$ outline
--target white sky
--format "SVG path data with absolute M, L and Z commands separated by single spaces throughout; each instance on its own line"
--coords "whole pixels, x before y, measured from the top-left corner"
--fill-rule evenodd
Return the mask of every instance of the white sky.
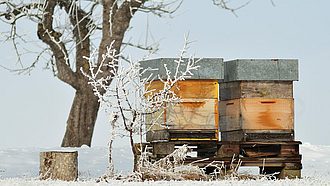
M 199 1 L 195 0 L 186 0 L 179 11 L 185 13 L 174 18 L 161 20 L 154 17 L 149 18 L 151 31 L 156 39 L 163 38 L 158 55 L 152 57 L 175 57 L 178 53 L 183 44 L 183 37 L 184 33 L 190 32 L 190 39 L 199 41 L 190 46 L 190 53 L 196 52 L 198 57 L 221 57 L 227 60 L 239 58 L 289 58 L 299 59 L 300 81 L 294 83 L 295 113 L 295 123 L 296 139 L 314 144 L 330 144 L 330 122 L 328 118 L 330 99 L 328 95 L 330 88 L 328 82 L 330 63 L 330 10 L 330 1 L 296 0 L 274 0 L 276 7 L 272 6 L 271 2 L 267 0 L 253 0 L 251 4 L 237 12 L 238 17 L 227 11 L 222 10 L 212 5 L 212 0 Z M 52 76 L 52 72 L 43 70 L 44 64 L 40 63 L 30 76 L 18 76 L 0 68 L 0 148 L 14 147 L 52 147 L 59 146 L 65 131 L 66 122 L 74 95 L 73 89 Z M 96 125 L 92 146 L 106 146 L 110 135 L 107 116 L 100 112 Z M 146 16 L 141 13 L 132 20 L 131 25 L 136 29 L 128 33 L 128 37 L 139 36 L 145 29 Z M 9 55 L 13 55 L 10 50 L 11 45 L 1 43 L 0 57 L 3 65 L 15 62 L 3 58 Z M 134 57 L 142 57 L 144 53 L 126 49 L 125 54 L 130 54 Z M 126 139 L 121 142 L 126 145 Z M 171 25 L 164 24 L 164 20 Z M 4 27 L 0 27 L 1 32 Z

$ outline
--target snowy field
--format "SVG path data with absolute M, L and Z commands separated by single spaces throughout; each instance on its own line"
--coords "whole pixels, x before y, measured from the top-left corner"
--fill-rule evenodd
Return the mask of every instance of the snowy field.
M 115 185 L 169 185 L 173 186 L 178 185 L 182 186 L 195 185 L 279 185 L 288 185 L 292 186 L 301 185 L 330 185 L 330 146 L 318 145 L 313 145 L 309 143 L 305 143 L 301 146 L 300 150 L 303 155 L 303 162 L 302 179 L 288 180 L 281 180 L 271 181 L 263 179 L 245 181 L 229 180 L 206 182 L 187 181 L 181 182 L 172 181 L 168 182 L 155 182 L 133 183 L 125 183 L 118 181 L 96 183 L 94 179 L 107 172 L 108 149 L 106 147 L 84 148 L 74 148 L 80 152 L 78 156 L 79 162 L 79 181 L 75 182 L 53 181 L 41 181 L 37 180 L 39 168 L 39 153 L 43 151 L 60 150 L 60 148 L 52 149 L 31 148 L 13 149 L 0 149 L 0 185 L 25 185 L 29 186 L 42 185 Z M 129 147 L 115 149 L 114 159 L 115 161 L 115 168 L 117 172 L 128 173 L 132 168 L 132 157 Z M 256 169 L 251 168 L 251 172 L 256 172 Z

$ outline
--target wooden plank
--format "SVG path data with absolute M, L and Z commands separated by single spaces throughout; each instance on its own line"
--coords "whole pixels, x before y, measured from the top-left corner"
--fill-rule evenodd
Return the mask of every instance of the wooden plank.
M 191 130 L 187 129 L 183 131 L 185 132 L 177 133 L 171 133 L 169 130 L 169 140 L 176 140 L 174 141 L 181 140 L 179 141 L 184 140 L 182 141 L 189 140 L 197 140 L 202 141 L 200 140 L 207 141 L 214 140 L 218 140 L 218 134 L 217 130 L 214 130 L 211 132 L 206 133 L 202 132 L 195 132 Z
M 169 136 L 169 140 L 184 140 L 182 141 L 189 140 L 187 141 L 194 140 L 199 140 L 197 141 L 203 140 L 207 141 L 214 140 L 218 140 L 218 130 L 216 129 L 168 129 Z M 207 144 L 206 142 L 205 144 Z
M 291 130 L 283 129 L 260 129 L 256 130 L 252 129 L 245 129 L 244 132 L 247 133 L 266 133 L 264 134 L 271 133 L 286 133 L 293 134 L 294 130 L 290 129 Z M 292 143 L 291 141 L 290 143 Z
M 235 131 L 222 131 L 221 134 L 221 141 L 244 141 L 244 134 L 243 130 L 237 130 Z
M 153 143 L 153 155 L 167 155 L 173 152 L 175 148 L 175 144 L 174 143 L 166 142 L 161 142 L 159 143 Z
M 169 129 L 218 129 L 219 118 L 218 105 L 218 99 L 184 99 L 181 103 L 174 105 L 170 105 L 166 111 L 166 121 L 169 122 L 171 121 L 175 124 Z
M 270 141 L 268 140 L 277 141 L 284 141 L 289 142 L 294 140 L 294 130 L 280 129 L 281 130 L 275 129 L 266 130 L 264 129 L 245 129 L 244 132 L 244 140 L 247 141 L 256 141 L 259 143 L 261 143 L 263 141 Z
M 146 129 L 149 130 L 151 130 L 150 129 L 154 131 L 158 130 L 162 130 L 166 128 L 164 127 L 159 125 L 161 124 L 165 125 L 165 115 L 166 111 L 163 109 L 158 110 L 160 111 L 150 114 L 146 115 L 145 119 L 146 123 Z
M 189 99 L 193 98 L 200 99 L 206 98 L 204 99 L 217 99 L 218 97 L 218 80 L 207 79 L 205 80 L 198 80 L 188 79 L 184 81 L 180 81 L 174 85 L 176 86 L 171 89 L 171 90 L 175 92 L 176 95 L 183 98 L 183 99 L 187 98 Z M 157 92 L 164 89 L 164 85 L 160 80 L 156 80 L 152 82 L 150 83 L 152 84 L 146 84 L 146 89 L 150 90 L 154 90 L 154 92 Z M 147 96 L 149 95 L 151 94 L 147 94 Z
M 254 130 L 244 130 L 226 131 L 222 131 L 221 134 L 221 140 L 224 141 L 250 141 L 254 143 L 258 143 L 263 144 L 263 142 L 268 143 L 271 139 L 273 142 L 271 143 L 284 143 L 284 141 L 289 142 L 294 140 L 293 134 L 293 130 L 266 130 L 268 132 L 264 133 L 265 130 L 261 130 L 256 129 Z
M 301 170 L 291 170 L 283 169 L 280 173 L 278 177 L 280 178 L 278 179 L 287 179 L 285 178 L 292 179 L 301 178 Z
M 232 141 L 234 142 L 228 141 L 221 141 L 217 142 L 219 146 L 220 145 L 237 144 L 240 144 L 242 146 L 250 146 L 267 145 L 277 144 L 280 145 L 300 145 L 303 143 L 300 141 L 275 141 L 269 140 L 271 141 L 252 142 L 254 141 Z
M 242 148 L 242 150 L 244 153 L 246 155 L 251 158 L 262 157 L 270 157 L 268 156 L 278 157 L 278 156 L 280 153 L 280 145 L 269 145 L 257 146 L 257 145 L 255 146 Z
M 213 133 L 217 131 L 213 129 L 196 129 L 188 130 L 172 129 L 168 129 L 168 132 L 172 134 L 177 133 L 188 133 L 186 132 L 193 133 Z
M 149 93 L 146 94 L 147 99 L 150 96 L 154 95 L 155 93 L 159 93 L 159 91 L 164 89 L 164 84 L 159 80 L 155 80 L 151 82 L 149 82 L 146 84 L 145 85 L 145 89 L 147 92 L 150 91 Z
M 252 158 L 259 157 L 264 157 L 273 156 L 277 156 L 278 154 L 278 152 L 260 152 L 250 151 L 246 151 L 246 154 L 249 155 L 247 156 Z
M 183 81 L 179 81 L 177 84 L 178 89 L 175 88 L 174 90 L 177 95 L 182 97 L 184 99 L 189 98 L 204 99 L 202 98 L 209 99 L 217 99 L 218 97 L 218 80 L 187 80 Z
M 299 144 L 286 144 L 284 145 L 285 144 L 281 145 L 281 155 L 285 156 L 290 155 L 298 155 L 299 153 Z
M 239 155 L 240 151 L 239 145 L 234 145 L 231 144 L 227 145 L 221 145 L 217 152 L 216 158 L 217 157 L 221 158 L 226 157 L 233 157 L 234 155 L 237 156 Z
M 158 125 L 152 125 L 157 118 L 156 124 L 157 123 L 163 124 L 170 127 L 170 129 L 218 129 L 219 118 L 219 114 L 218 89 L 218 80 L 185 80 L 177 83 L 172 89 L 177 95 L 181 97 L 183 101 L 180 103 L 175 105 L 171 105 L 166 109 L 161 109 L 160 111 L 146 116 L 146 121 L 147 127 L 154 131 L 164 130 L 165 128 Z M 157 93 L 165 87 L 161 81 L 158 80 L 146 85 L 146 89 L 153 90 Z M 147 133 L 148 140 L 163 139 L 164 135 L 158 132 L 156 133 Z M 148 93 L 146 96 L 150 96 L 152 94 Z M 215 136 L 218 138 L 218 135 Z
M 176 144 L 174 145 L 183 145 L 185 144 L 194 146 L 195 145 L 207 145 L 212 144 L 216 146 L 218 141 L 214 140 L 210 141 L 212 140 L 184 140 L 180 141 L 171 141 Z
M 294 106 L 293 99 L 281 99 L 247 98 L 245 99 L 240 99 L 240 106 L 242 117 L 242 129 L 294 129 L 293 117 L 293 108 Z
M 271 140 L 276 141 L 293 141 L 294 139 L 293 134 L 287 133 L 279 133 L 275 132 L 278 130 L 274 130 L 274 132 L 268 133 L 261 133 L 256 130 L 258 132 L 254 133 L 245 133 L 244 138 L 245 141 L 254 141 L 258 142 L 263 141 L 267 141 Z M 289 129 L 288 131 L 290 131 Z
M 296 166 L 297 168 L 301 167 L 301 156 L 299 155 L 300 156 L 290 157 L 284 157 L 278 158 L 280 157 L 254 158 L 250 158 L 246 157 L 242 158 L 239 158 L 242 162 L 241 166 L 252 166 L 263 167 L 261 166 L 270 167 L 283 167 L 287 164 L 297 165 Z M 232 157 L 211 157 L 206 160 L 198 162 L 193 165 L 204 166 L 205 166 L 214 161 L 222 161 L 227 165 L 232 165 L 230 164 L 236 165 L 238 159 L 235 160 L 237 161 L 232 162 Z M 203 159 L 201 158 L 188 158 L 185 160 L 185 164 L 187 164 Z
M 237 81 L 233 82 L 219 83 L 220 93 L 220 100 L 227 100 L 243 98 L 293 98 L 293 85 L 292 81 Z
M 220 101 L 220 130 L 221 132 L 226 131 L 231 131 L 238 130 L 242 129 L 241 119 L 240 117 L 241 113 L 240 106 L 240 99 L 235 99 L 237 100 Z
M 219 92 L 220 96 L 219 96 L 221 101 L 231 100 L 235 99 L 238 99 L 242 97 L 242 93 L 241 86 L 240 87 L 241 82 L 239 81 L 236 81 L 232 82 L 227 82 L 219 83 Z
M 147 142 L 151 142 L 155 141 L 164 140 L 168 141 L 169 139 L 169 134 L 167 130 L 163 129 L 164 130 L 153 130 L 146 133 L 146 140 Z
M 244 99 L 239 99 L 224 101 L 220 101 L 220 131 L 230 131 L 244 129 L 274 130 L 294 130 L 294 110 L 293 112 L 294 103 L 293 99 L 284 99 L 262 98 L 246 98 Z

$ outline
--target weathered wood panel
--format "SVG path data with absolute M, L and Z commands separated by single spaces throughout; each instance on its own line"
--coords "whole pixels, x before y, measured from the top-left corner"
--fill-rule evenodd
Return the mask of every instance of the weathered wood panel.
M 158 112 L 146 116 L 147 129 L 150 129 L 155 132 L 148 132 L 147 137 L 147 141 L 160 140 L 164 140 L 169 137 L 163 132 L 158 132 L 167 128 L 163 127 L 166 126 L 170 129 L 196 130 L 201 129 L 210 129 L 218 131 L 219 125 L 219 121 L 218 80 L 185 80 L 177 83 L 172 89 L 176 95 L 181 97 L 182 101 L 177 104 L 167 104 L 166 109 L 162 109 Z M 146 89 L 150 90 L 154 90 L 154 93 L 164 89 L 164 85 L 161 81 L 157 80 L 146 85 Z M 154 125 L 151 123 L 159 123 L 164 125 L 165 126 Z M 146 96 L 150 96 L 149 92 Z M 215 138 L 219 138 L 217 134 Z
M 165 141 L 169 140 L 169 134 L 167 130 L 166 129 L 163 129 L 159 130 L 152 130 L 146 133 L 146 141 L 149 142 L 163 140 L 167 140 Z
M 293 120 L 294 117 L 293 112 L 294 106 L 293 99 L 259 99 L 255 98 L 253 99 L 241 99 L 242 126 L 243 129 L 294 129 Z
M 167 130 L 169 134 L 169 140 L 173 141 L 181 140 L 179 141 L 192 140 L 203 141 L 218 140 L 218 129 L 169 129 L 171 130 Z
M 258 130 L 260 129 L 245 130 L 241 129 L 243 130 L 227 131 L 222 131 L 221 134 L 221 140 L 224 141 L 258 141 L 259 143 L 265 141 L 293 141 L 294 139 L 293 130 Z
M 221 141 L 245 141 L 244 136 L 244 131 L 242 130 L 237 130 L 233 131 L 222 131 L 221 134 Z M 220 127 L 221 129 L 221 126 Z
M 294 130 L 294 116 L 293 111 L 294 103 L 293 99 L 289 99 L 253 98 L 246 98 L 244 99 L 238 99 L 226 101 L 220 101 L 220 131 L 227 131 L 245 129 L 257 129 L 264 130 L 271 129 L 276 130 L 287 129 Z
M 219 117 L 219 103 L 217 99 L 185 99 L 178 104 L 170 105 L 165 109 L 161 109 L 160 111 L 146 116 L 146 125 L 147 129 L 151 128 L 153 131 L 166 129 L 165 127 L 157 125 L 152 125 L 152 123 L 164 124 L 172 129 L 218 129 Z
M 278 177 L 280 179 L 295 179 L 299 178 L 300 180 L 301 176 L 301 169 L 295 170 L 289 170 L 285 168 L 283 168 Z
M 242 122 L 241 117 L 240 100 L 238 99 L 236 100 L 224 101 L 220 101 L 220 131 L 231 131 L 238 130 L 242 129 L 242 125 L 241 122 Z
M 218 97 L 218 81 L 216 80 L 186 80 L 184 81 L 179 81 L 177 85 L 179 89 L 174 89 L 175 93 L 179 96 L 180 96 L 184 99 L 190 98 L 201 99 L 217 99 Z
M 160 109 L 159 111 L 151 114 L 146 115 L 145 119 L 146 123 L 146 129 L 149 130 L 153 130 L 153 131 L 157 130 L 161 130 L 165 129 L 165 127 L 159 125 L 165 125 L 165 120 L 166 110 L 164 109 Z
M 145 90 L 147 91 L 151 91 L 151 93 L 148 93 L 147 92 L 146 97 L 150 96 L 152 92 L 154 95 L 154 93 L 158 93 L 159 91 L 164 89 L 164 84 L 159 80 L 155 80 L 151 82 L 149 82 L 146 84 L 145 85 Z
M 165 156 L 171 153 L 175 150 L 175 144 L 170 142 L 161 142 L 159 143 L 153 143 L 153 155 L 161 156 Z
M 209 99 L 213 99 L 218 98 L 218 84 L 217 80 L 187 80 L 183 81 L 179 81 L 171 90 L 172 90 L 178 95 L 176 96 L 180 96 L 183 98 L 193 98 L 202 99 L 204 98 Z M 150 83 L 152 84 L 146 84 L 146 88 L 148 88 L 148 90 L 156 90 L 153 92 L 157 92 L 164 89 L 164 85 L 160 80 L 156 80 L 152 82 Z
M 218 129 L 219 118 L 218 105 L 218 99 L 185 99 L 178 104 L 170 106 L 166 110 L 166 121 L 175 123 L 169 129 Z
M 222 145 L 218 148 L 216 157 L 222 158 L 225 157 L 233 157 L 235 154 L 236 158 L 239 154 L 240 152 L 240 145 L 238 144 L 224 144 L 226 145 Z
M 280 149 L 281 149 L 280 145 L 260 145 L 256 144 L 255 146 L 243 148 L 244 153 L 244 157 L 245 156 L 252 158 L 269 157 L 269 156 L 276 157 L 280 154 Z
M 281 145 L 281 156 L 297 155 L 299 155 L 299 144 L 289 144 L 285 145 Z
M 146 134 L 147 141 L 162 140 L 168 140 L 168 133 L 166 130 L 165 126 L 171 129 L 195 130 L 198 129 L 213 129 L 218 131 L 219 125 L 219 103 L 217 99 L 185 99 L 178 104 L 170 105 L 165 109 L 161 109 L 160 111 L 146 116 L 146 130 L 152 130 Z M 152 125 L 152 123 L 157 123 L 157 125 Z M 162 124 L 163 126 L 158 125 Z M 218 135 L 215 136 L 218 138 Z
M 219 84 L 220 94 L 220 100 L 229 100 L 243 98 L 293 98 L 293 85 L 292 81 L 237 81 L 235 82 L 229 82 L 221 83 Z

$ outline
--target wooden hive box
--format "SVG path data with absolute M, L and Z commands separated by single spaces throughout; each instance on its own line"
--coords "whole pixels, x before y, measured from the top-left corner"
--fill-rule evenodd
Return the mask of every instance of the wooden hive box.
M 164 127 L 160 127 L 159 125 L 149 126 L 146 128 L 151 127 L 152 131 L 147 134 L 147 141 L 162 140 L 211 140 L 218 140 L 219 118 L 218 84 L 218 80 L 192 80 L 188 79 L 188 80 L 178 82 L 173 89 L 176 94 L 181 97 L 181 101 L 176 104 L 167 105 L 167 108 L 148 116 L 146 119 L 146 123 L 151 123 L 151 121 L 157 118 L 159 123 L 164 123 Z M 161 81 L 157 80 L 152 82 L 151 89 L 163 89 Z M 213 136 L 209 136 L 210 132 L 214 134 Z M 204 139 L 205 135 L 210 137 Z M 201 135 L 206 132 L 208 134 Z
M 225 62 L 225 79 L 219 84 L 220 100 L 220 128 L 222 141 L 243 141 L 266 140 L 294 140 L 294 111 L 293 88 L 293 81 L 298 80 L 298 60 L 282 60 L 278 59 L 268 60 L 241 59 Z
M 220 94 L 220 100 L 223 101 L 244 98 L 278 98 L 280 99 L 293 98 L 293 81 L 276 81 L 264 80 L 266 81 L 260 80 L 246 80 L 244 81 L 223 82 L 219 84 Z
M 225 101 L 220 101 L 220 128 L 223 141 L 233 141 L 266 140 L 274 139 L 281 140 L 293 140 L 294 122 L 294 100 L 291 98 L 284 99 L 268 98 L 242 98 L 238 99 Z
M 146 136 L 148 142 L 160 140 L 218 140 L 219 120 L 219 103 L 218 80 L 224 78 L 223 62 L 223 58 L 204 58 L 197 64 L 200 66 L 197 71 L 183 81 L 179 81 L 172 90 L 182 99 L 178 104 L 172 104 L 166 103 L 166 108 L 162 109 L 158 112 L 146 116 L 147 129 L 151 129 Z M 149 60 L 141 62 L 143 69 L 149 68 L 149 67 L 158 69 L 157 70 L 145 73 L 143 77 L 152 77 L 155 79 L 150 84 L 145 86 L 150 90 L 155 90 L 155 92 L 164 89 L 164 84 L 158 79 L 166 79 L 167 77 L 164 64 L 173 74 L 176 68 L 175 58 L 161 58 L 159 59 Z M 157 119 L 157 123 L 163 124 L 164 126 L 155 125 L 151 126 L 150 123 Z M 184 59 L 184 64 L 178 69 L 185 68 L 186 59 Z

